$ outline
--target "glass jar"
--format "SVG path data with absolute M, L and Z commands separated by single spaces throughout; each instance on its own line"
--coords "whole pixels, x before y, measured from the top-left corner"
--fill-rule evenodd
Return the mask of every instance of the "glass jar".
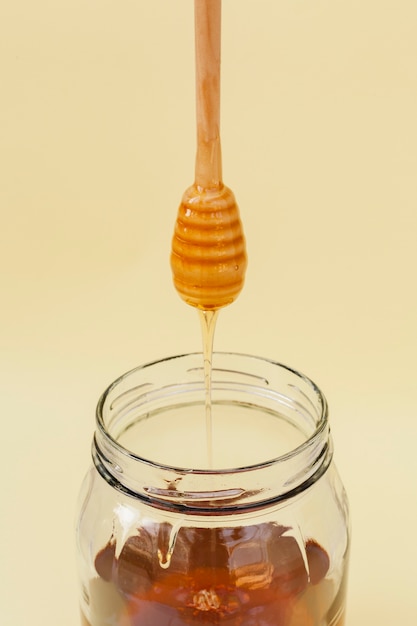
M 82 622 L 83 626 L 197 626 L 209 624 L 236 626 L 343 626 L 349 541 L 348 505 L 345 492 L 334 464 L 326 400 L 314 383 L 303 375 L 280 364 L 262 358 L 232 353 L 214 353 L 211 396 L 211 426 L 206 414 L 203 357 L 198 353 L 172 357 L 139 367 L 119 378 L 105 392 L 98 403 L 95 434 L 92 449 L 94 465 L 85 478 L 81 494 L 77 533 Z M 207 466 L 206 427 L 212 428 L 212 467 Z

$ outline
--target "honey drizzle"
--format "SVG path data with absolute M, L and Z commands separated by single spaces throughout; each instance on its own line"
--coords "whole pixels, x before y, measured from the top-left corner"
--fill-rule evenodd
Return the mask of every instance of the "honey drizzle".
M 204 373 L 205 393 L 205 409 L 206 431 L 207 461 L 209 468 L 213 468 L 213 430 L 212 407 L 212 366 L 213 344 L 215 328 L 218 314 L 218 310 L 214 311 L 206 311 L 200 310 L 199 315 L 203 340 Z

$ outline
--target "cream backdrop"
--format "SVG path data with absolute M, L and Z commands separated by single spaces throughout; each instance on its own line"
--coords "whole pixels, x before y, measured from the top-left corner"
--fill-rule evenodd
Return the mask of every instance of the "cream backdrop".
M 73 530 L 78 487 L 88 466 L 96 400 L 104 387 L 123 371 L 152 359 L 201 347 L 197 314 L 180 301 L 172 286 L 168 260 L 172 230 L 181 193 L 192 182 L 194 163 L 194 99 L 192 0 L 3 0 L 0 7 L 1 395 L 1 622 L 10 626 L 76 626 L 78 615 Z M 238 199 L 247 237 L 249 265 L 245 289 L 238 301 L 220 315 L 214 347 L 266 356 L 296 367 L 313 378 L 328 396 L 337 462 L 351 500 L 353 531 L 347 626 L 415 626 L 417 619 L 416 313 L 417 225 L 417 10 L 415 0 L 223 0 L 222 126 L 224 178 Z

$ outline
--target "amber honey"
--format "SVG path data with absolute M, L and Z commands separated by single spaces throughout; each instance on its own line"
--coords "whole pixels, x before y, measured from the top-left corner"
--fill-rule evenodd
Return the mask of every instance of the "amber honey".
M 96 555 L 95 566 L 98 577 L 91 585 L 92 626 L 111 624 L 115 626 L 198 626 L 206 624 L 237 626 L 343 626 L 343 589 L 336 595 L 333 583 L 325 578 L 329 568 L 329 557 L 325 550 L 311 538 L 301 547 L 288 528 L 271 523 L 250 526 L 227 528 L 181 528 L 178 533 L 168 567 L 153 557 L 157 553 L 161 529 L 151 528 L 128 540 L 117 558 L 115 552 L 115 543 L 111 541 Z

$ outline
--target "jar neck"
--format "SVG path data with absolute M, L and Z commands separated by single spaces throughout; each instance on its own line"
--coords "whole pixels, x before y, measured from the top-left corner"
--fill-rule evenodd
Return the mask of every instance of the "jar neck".
M 177 457 L 187 461 L 187 452 L 199 443 L 187 425 L 194 427 L 195 416 L 204 409 L 205 393 L 202 354 L 197 353 L 172 357 L 137 368 L 118 379 L 103 394 L 97 406 L 97 426 L 92 449 L 95 466 L 104 479 L 115 488 L 154 507 L 197 515 L 225 515 L 252 510 L 295 497 L 316 482 L 329 466 L 332 456 L 332 444 L 329 429 L 326 400 L 314 383 L 301 374 L 273 361 L 246 355 L 216 352 L 213 356 L 212 389 L 212 405 L 218 414 L 219 439 L 225 450 L 222 462 L 209 469 L 202 464 L 172 463 L 169 445 L 164 452 L 161 433 L 165 432 L 165 440 L 177 439 L 184 447 L 178 451 L 175 442 Z M 229 464 L 227 442 L 230 449 L 230 457 L 238 458 L 238 463 Z M 188 412 L 191 422 L 183 421 Z

